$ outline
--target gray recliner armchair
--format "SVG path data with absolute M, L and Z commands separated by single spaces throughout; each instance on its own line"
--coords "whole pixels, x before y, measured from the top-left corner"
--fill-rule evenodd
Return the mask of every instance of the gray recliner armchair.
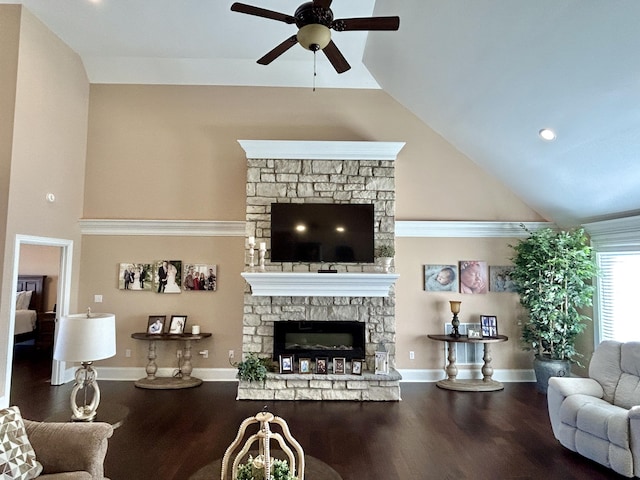
M 629 477 L 640 476 L 640 342 L 623 343 L 612 341 L 604 341 L 596 348 L 589 366 L 589 378 L 567 377 L 550 377 L 547 393 L 549 415 L 554 435 L 563 446 L 603 465 L 622 475 Z

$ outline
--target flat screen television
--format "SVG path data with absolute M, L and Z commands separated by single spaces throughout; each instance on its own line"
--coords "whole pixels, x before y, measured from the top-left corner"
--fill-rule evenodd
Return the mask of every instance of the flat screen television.
M 278 262 L 364 263 L 374 263 L 374 208 L 372 204 L 329 204 L 307 203 L 303 204 L 283 203 L 271 203 L 271 261 Z

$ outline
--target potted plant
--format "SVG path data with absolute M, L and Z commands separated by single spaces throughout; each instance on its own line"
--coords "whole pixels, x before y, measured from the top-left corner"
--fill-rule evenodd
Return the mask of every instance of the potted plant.
M 375 256 L 382 261 L 383 269 L 385 273 L 388 273 L 389 271 L 392 260 L 395 254 L 395 249 L 393 245 L 384 244 L 379 246 L 375 249 Z
M 530 233 L 529 237 L 512 247 L 515 252 L 512 275 L 522 306 L 528 311 L 528 319 L 522 323 L 522 340 L 525 350 L 535 351 L 534 367 L 539 391 L 546 392 L 549 377 L 569 375 L 572 361 L 579 364 L 577 360 L 581 355 L 575 349 L 576 338 L 585 328 L 589 317 L 580 312 L 580 308 L 591 307 L 594 288 L 591 282 L 596 273 L 596 265 L 584 230 L 580 228 L 569 231 L 558 231 L 547 227 Z
M 265 383 L 268 371 L 273 368 L 273 363 L 271 359 L 267 358 L 260 358 L 254 353 L 250 353 L 243 361 L 236 363 L 232 363 L 232 365 L 238 368 L 237 376 L 240 380 L 249 382 L 258 381 Z

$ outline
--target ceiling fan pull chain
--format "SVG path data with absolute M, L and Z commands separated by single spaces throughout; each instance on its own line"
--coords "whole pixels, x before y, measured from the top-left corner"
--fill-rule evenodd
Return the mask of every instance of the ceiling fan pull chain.
M 316 67 L 316 60 L 317 50 L 314 50 L 313 52 L 314 56 L 313 69 L 313 92 L 315 92 L 316 88 L 316 78 L 317 74 Z

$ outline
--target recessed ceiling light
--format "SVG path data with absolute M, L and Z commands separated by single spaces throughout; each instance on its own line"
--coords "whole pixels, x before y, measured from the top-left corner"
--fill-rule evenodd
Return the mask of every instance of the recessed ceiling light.
M 544 128 L 539 131 L 539 136 L 544 140 L 548 141 L 552 141 L 556 139 L 556 134 L 553 130 L 546 128 Z

